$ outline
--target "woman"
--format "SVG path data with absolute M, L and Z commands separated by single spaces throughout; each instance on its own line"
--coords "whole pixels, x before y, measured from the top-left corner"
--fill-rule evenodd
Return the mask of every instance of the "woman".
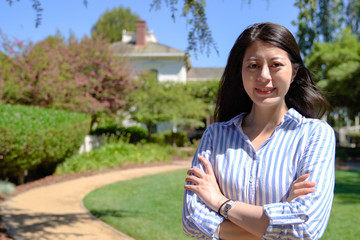
M 318 119 L 322 116 L 326 109 L 326 101 L 319 92 L 301 58 L 298 46 L 292 34 L 283 26 L 272 23 L 260 23 L 247 28 L 238 38 L 230 53 L 221 81 L 216 104 L 215 117 L 217 121 L 206 130 L 199 145 L 186 179 L 183 215 L 183 231 L 190 236 L 202 239 L 319 239 L 324 233 L 330 214 L 333 197 L 334 176 L 335 139 L 333 129 L 325 122 Z

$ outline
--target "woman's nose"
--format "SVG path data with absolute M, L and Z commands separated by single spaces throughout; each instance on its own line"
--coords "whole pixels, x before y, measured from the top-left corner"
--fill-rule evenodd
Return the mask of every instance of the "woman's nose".
M 271 80 L 271 76 L 269 67 L 267 65 L 263 65 L 265 66 L 262 66 L 261 71 L 260 71 L 258 79 L 262 81 L 267 81 Z

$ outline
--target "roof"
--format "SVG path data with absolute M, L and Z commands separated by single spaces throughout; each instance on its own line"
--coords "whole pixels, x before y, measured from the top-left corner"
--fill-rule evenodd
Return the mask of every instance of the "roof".
M 149 57 L 158 58 L 174 58 L 178 59 L 180 58 L 184 60 L 185 65 L 188 70 L 191 66 L 191 61 L 188 53 L 156 42 L 147 42 L 145 46 L 136 46 L 134 42 L 116 42 L 110 45 L 110 50 L 112 50 L 115 56 L 124 56 L 132 58 L 151 58 Z
M 224 71 L 224 68 L 192 68 L 188 71 L 187 76 L 187 81 L 197 81 L 216 80 L 220 80 Z
M 130 42 L 128 43 L 120 42 L 116 42 L 112 44 L 111 43 L 110 49 L 113 50 L 115 55 L 123 55 L 131 57 L 161 57 L 165 56 L 170 57 L 179 57 L 179 56 L 183 57 L 187 55 L 187 53 L 183 51 L 158 43 L 153 42 L 149 42 L 144 46 L 136 46 L 135 43 Z

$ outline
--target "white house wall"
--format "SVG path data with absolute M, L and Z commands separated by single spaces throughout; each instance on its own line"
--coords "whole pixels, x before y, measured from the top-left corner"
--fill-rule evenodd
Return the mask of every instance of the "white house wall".
M 153 70 L 157 70 L 158 74 L 158 81 L 162 82 L 167 81 L 181 82 L 184 83 L 186 82 L 187 74 L 186 68 L 184 64 L 184 60 L 183 59 L 179 60 L 175 59 L 163 59 L 165 60 L 157 59 L 137 59 L 139 60 L 134 60 L 132 61 L 134 65 L 135 66 L 139 69 Z

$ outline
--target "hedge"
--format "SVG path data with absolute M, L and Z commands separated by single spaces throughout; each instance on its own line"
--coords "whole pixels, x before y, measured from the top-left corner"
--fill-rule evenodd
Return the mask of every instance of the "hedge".
M 97 149 L 95 149 L 87 153 L 73 155 L 72 157 L 68 158 L 63 162 L 57 166 L 55 174 L 60 174 L 77 173 L 91 171 L 96 171 L 123 166 L 126 164 L 132 164 L 156 162 L 167 162 L 172 160 L 172 156 L 177 153 L 176 149 L 169 146 L 162 146 L 155 144 L 148 143 L 144 144 L 132 144 L 121 141 L 109 143 Z
M 84 140 L 84 136 L 88 133 L 90 125 L 90 116 L 83 114 L 29 106 L 11 105 L 0 105 L 0 179 L 4 179 L 19 183 L 22 183 L 27 172 L 29 178 L 44 177 L 39 175 L 45 175 L 50 174 L 55 168 L 57 164 L 77 151 Z
M 90 134 L 99 136 L 116 137 L 117 139 L 121 139 L 129 142 L 135 144 L 139 142 L 142 140 L 147 138 L 147 129 L 138 126 L 126 127 L 110 124 L 109 125 L 99 126 L 96 129 L 91 131 Z

